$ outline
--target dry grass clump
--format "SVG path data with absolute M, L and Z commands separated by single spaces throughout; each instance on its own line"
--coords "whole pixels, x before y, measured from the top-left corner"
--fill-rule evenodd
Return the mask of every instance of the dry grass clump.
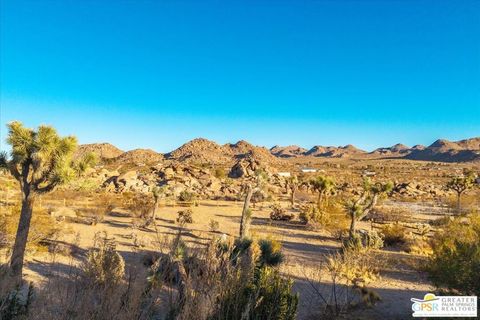
M 343 251 L 330 254 L 326 256 L 325 263 L 318 269 L 316 273 L 305 275 L 307 280 L 313 289 L 312 293 L 316 302 L 317 309 L 311 309 L 312 318 L 319 319 L 349 319 L 349 313 L 357 307 L 364 306 L 370 307 L 381 300 L 380 296 L 373 290 L 367 287 L 379 279 L 379 274 L 377 257 L 372 252 L 366 251 L 345 250 Z M 325 281 L 325 277 L 329 277 L 329 281 Z
M 330 216 L 327 210 L 323 209 L 319 209 L 317 205 L 313 204 L 309 204 L 309 205 L 302 207 L 299 216 L 300 221 L 308 226 L 312 228 L 317 228 L 321 226 L 324 226 L 330 223 Z
M 381 234 L 385 245 L 389 246 L 405 244 L 407 241 L 407 231 L 405 227 L 399 223 L 390 223 L 392 224 L 387 224 L 381 227 Z
M 106 233 L 97 233 L 95 236 L 93 247 L 87 254 L 87 259 L 82 266 L 82 269 L 86 278 L 90 279 L 96 283 L 102 285 L 111 285 L 119 283 L 123 279 L 125 272 L 125 263 L 123 259 L 115 249 L 115 243 L 113 239 L 109 239 Z
M 407 238 L 406 242 L 401 245 L 402 250 L 410 254 L 425 256 L 429 256 L 433 253 L 430 241 L 422 237 L 417 236 L 414 236 Z
M 124 193 L 122 201 L 123 201 L 123 207 L 131 212 L 135 218 L 142 220 L 142 221 L 148 219 L 154 207 L 154 201 L 153 197 L 148 195 L 137 193 Z
M 35 207 L 32 219 L 28 238 L 27 251 L 32 252 L 48 250 L 46 245 L 45 247 L 45 240 L 54 238 L 59 235 L 61 229 L 57 224 L 54 218 L 51 217 L 45 209 Z M 20 205 L 10 207 L 8 210 L 2 210 L 0 213 L 0 249 L 5 248 L 11 248 L 14 242 L 21 210 Z M 9 253 L 7 249 L 7 256 Z

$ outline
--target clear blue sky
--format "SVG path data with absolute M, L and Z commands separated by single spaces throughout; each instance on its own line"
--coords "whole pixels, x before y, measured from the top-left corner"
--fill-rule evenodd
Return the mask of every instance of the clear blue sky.
M 223 143 L 243 139 L 264 146 L 296 144 L 303 146 L 354 144 L 367 150 L 400 142 L 408 144 L 429 144 L 438 138 L 459 139 L 480 135 L 480 1 L 424 1 L 420 0 L 338 1 L 94 1 L 36 1 L 1 0 L 1 140 L 4 149 L 5 123 L 17 119 L 32 127 L 42 123 L 54 125 L 63 134 L 75 134 L 82 143 L 108 141 L 126 150 L 139 147 L 150 148 L 162 152 L 170 151 L 190 139 L 201 136 Z

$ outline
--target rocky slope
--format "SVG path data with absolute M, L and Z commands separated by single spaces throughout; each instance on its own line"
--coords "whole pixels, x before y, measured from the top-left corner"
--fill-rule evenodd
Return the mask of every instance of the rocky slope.
M 107 143 L 94 143 L 92 144 L 83 144 L 79 146 L 74 156 L 76 158 L 80 157 L 87 153 L 93 153 L 101 160 L 106 159 L 110 159 L 115 158 L 121 155 L 124 152 L 111 144 Z
M 247 142 L 242 140 L 234 144 L 230 144 L 220 145 L 212 141 L 202 138 L 197 138 L 186 143 L 177 149 L 165 155 L 167 159 L 176 161 L 194 163 L 224 164 L 233 162 L 240 158 L 250 156 L 263 161 L 276 161 L 276 159 L 265 147 L 257 147 Z
M 366 151 L 357 148 L 350 144 L 349 145 L 336 147 L 330 146 L 326 147 L 322 146 L 315 146 L 303 154 L 307 156 L 321 157 L 344 158 L 361 155 L 366 153 Z
M 124 163 L 129 163 L 144 164 L 158 162 L 162 161 L 164 159 L 163 155 L 154 151 L 150 149 L 135 149 L 123 153 L 114 159 L 113 160 L 117 163 L 123 164 Z
M 279 145 L 275 146 L 270 149 L 270 153 L 277 157 L 284 158 L 288 158 L 295 157 L 304 156 L 305 154 L 308 150 L 304 148 L 295 145 L 285 146 L 287 147 L 277 146 Z
M 399 143 L 389 147 L 384 147 L 376 149 L 370 153 L 368 154 L 373 155 L 387 157 L 397 157 L 404 156 L 410 153 L 411 149 L 407 146 Z
M 434 161 L 447 162 L 457 162 L 480 161 L 480 138 L 467 139 L 455 142 L 447 141 L 449 140 L 440 139 L 424 149 L 419 149 L 413 150 L 404 158 L 414 160 Z
M 248 157 L 259 161 L 273 164 L 288 158 L 310 157 L 367 159 L 384 158 L 401 158 L 415 160 L 446 162 L 459 162 L 480 161 L 480 137 L 453 142 L 441 139 L 426 147 L 418 144 L 411 148 L 399 143 L 390 147 L 379 148 L 371 152 L 367 152 L 350 145 L 336 147 L 332 146 L 315 146 L 308 150 L 298 146 L 274 146 L 270 150 L 264 147 L 255 146 L 243 140 L 233 144 L 220 145 L 212 141 L 202 138 L 193 139 L 171 152 L 163 155 L 149 149 L 138 149 L 124 152 L 109 143 L 88 144 L 80 146 L 75 156 L 79 157 L 87 152 L 93 152 L 101 159 L 121 164 L 126 163 L 146 163 L 160 162 L 164 160 L 185 163 L 223 165 L 231 165 L 240 159 Z

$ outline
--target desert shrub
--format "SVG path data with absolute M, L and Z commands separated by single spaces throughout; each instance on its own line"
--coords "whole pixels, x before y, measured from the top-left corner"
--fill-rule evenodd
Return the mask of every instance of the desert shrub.
M 452 216 L 442 216 L 442 217 L 431 221 L 430 223 L 432 226 L 441 227 L 448 225 L 448 224 L 454 220 L 454 217 Z
M 292 293 L 292 289 L 293 281 L 282 278 L 277 270 L 270 268 L 263 268 L 258 271 L 258 279 L 254 289 L 256 293 L 257 300 L 252 311 L 250 311 L 250 319 L 267 319 L 272 318 L 281 320 L 296 319 L 296 312 L 298 304 L 298 296 L 293 294 Z
M 106 287 L 85 280 L 85 275 L 82 270 L 71 269 L 74 270 L 65 276 L 51 278 L 41 287 L 36 290 L 27 319 L 39 320 L 50 319 L 112 319 L 123 320 L 136 319 L 143 320 L 160 318 L 159 307 L 160 300 L 158 291 L 148 290 L 148 283 L 140 270 L 132 269 L 126 276 L 124 281 L 113 283 Z
M 403 250 L 408 253 L 417 255 L 428 256 L 432 254 L 433 253 L 432 248 L 430 243 L 426 238 L 417 236 L 411 236 L 413 237 L 408 237 L 405 242 L 401 245 L 402 250 Z
M 220 227 L 220 223 L 216 220 L 211 219 L 209 223 L 209 228 L 211 232 L 218 232 L 218 231 Z
M 227 174 L 224 168 L 218 167 L 219 168 L 215 168 L 214 175 L 216 178 L 221 179 L 225 179 L 227 176 Z
M 327 254 L 323 264 L 318 269 L 309 271 L 306 275 L 306 280 L 313 288 L 313 295 L 314 307 L 310 309 L 312 319 L 350 319 L 347 313 L 359 306 L 371 306 L 380 300 L 380 296 L 373 290 L 367 287 L 379 278 L 377 258 L 369 252 L 363 252 L 350 250 L 348 251 Z M 325 280 L 326 276 L 330 280 Z
M 456 219 L 445 226 L 444 230 L 437 233 L 433 241 L 433 254 L 427 265 L 427 269 L 430 278 L 435 285 L 440 288 L 444 288 L 455 293 L 459 293 L 469 295 L 480 295 L 480 283 L 477 278 L 480 273 L 480 215 L 476 214 L 467 217 L 468 221 L 463 221 L 460 219 Z
M 178 197 L 178 200 L 184 202 L 191 202 L 195 200 L 195 194 L 192 192 L 190 192 L 185 190 L 181 192 Z
M 197 319 L 202 320 L 239 319 L 295 319 L 298 297 L 292 293 L 292 281 L 283 277 L 276 267 L 267 265 L 266 261 L 273 262 L 272 257 L 281 250 L 279 244 L 268 239 L 261 244 L 250 239 L 239 239 L 233 244 L 215 238 L 206 246 L 186 249 L 182 256 L 174 256 L 171 252 L 161 257 L 152 267 L 149 279 L 153 288 L 167 284 L 175 289 L 175 294 L 170 302 L 167 318 L 172 319 Z
M 282 263 L 284 259 L 284 255 L 281 251 L 281 244 L 279 241 L 269 238 L 265 239 L 258 240 L 259 249 L 260 247 L 260 254 L 258 262 L 260 266 L 276 266 Z
M 178 223 L 181 225 L 183 225 L 193 223 L 193 212 L 191 209 L 188 209 L 184 210 L 178 211 L 178 215 L 176 219 L 177 223 Z
M 385 225 L 381 228 L 381 232 L 383 240 L 385 245 L 389 246 L 393 245 L 402 244 L 406 243 L 407 239 L 407 232 L 405 227 L 398 223 L 392 223 L 394 224 L 389 224 Z
M 252 195 L 251 201 L 254 205 L 255 204 L 260 202 L 269 201 L 273 198 L 272 197 L 264 187 L 263 189 L 259 189 L 254 191 Z
M 318 206 L 312 204 L 302 208 L 299 215 L 299 218 L 302 223 L 309 225 L 317 225 L 315 224 L 325 225 L 329 223 L 330 222 L 330 218 L 327 212 L 318 208 Z
M 336 253 L 332 254 L 327 257 L 327 268 L 330 272 L 334 272 L 348 284 L 356 286 L 366 286 L 378 279 L 379 275 L 378 267 L 374 259 L 370 253 L 349 250 L 342 253 Z
M 281 207 L 280 204 L 274 204 L 272 207 L 272 211 L 270 214 L 270 218 L 271 220 L 280 221 L 289 221 L 293 219 L 295 215 L 286 213 L 286 209 Z
M 139 194 L 125 193 L 123 196 L 123 204 L 125 208 L 131 212 L 137 218 L 144 220 L 149 218 L 154 206 L 153 197 L 149 196 L 145 194 Z
M 382 248 L 384 244 L 382 238 L 377 232 L 373 230 L 369 231 L 364 230 L 360 230 L 355 232 L 353 236 L 348 238 L 344 238 L 342 245 L 344 251 L 350 250 L 360 252 L 367 251 L 371 249 L 377 249 Z
M 226 285 L 219 299 L 218 304 L 211 319 L 241 319 L 245 318 L 252 319 L 295 319 L 298 302 L 298 296 L 292 293 L 293 282 L 280 276 L 279 272 L 276 268 L 283 260 L 280 243 L 272 239 L 263 239 L 257 243 L 249 239 L 240 239 L 236 243 L 230 256 L 240 260 L 236 265 L 238 272 L 230 279 L 236 285 Z
M 115 244 L 112 239 L 108 239 L 106 234 L 97 233 L 94 240 L 94 246 L 87 254 L 87 258 L 82 267 L 85 278 L 93 283 L 106 286 L 110 286 L 118 284 L 124 278 L 125 268 L 125 263 L 123 259 L 115 249 Z

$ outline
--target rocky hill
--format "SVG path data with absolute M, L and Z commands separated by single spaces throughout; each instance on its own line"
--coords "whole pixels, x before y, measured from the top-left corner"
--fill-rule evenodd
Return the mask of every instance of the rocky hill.
M 449 140 L 439 139 L 429 146 L 423 149 L 413 150 L 404 158 L 414 160 L 435 161 L 446 162 L 457 162 L 480 161 L 480 138 L 476 138 L 468 139 L 455 142 L 447 141 Z
M 277 160 L 270 152 L 267 148 L 255 146 L 243 140 L 241 140 L 234 144 L 227 144 L 223 146 L 235 159 L 245 158 L 246 157 L 250 157 L 256 160 L 263 162 L 274 162 Z
M 154 151 L 150 149 L 135 149 L 123 153 L 117 157 L 111 160 L 123 164 L 127 163 L 144 164 L 158 162 L 162 161 L 164 159 L 163 155 Z
M 304 154 L 307 156 L 321 157 L 344 158 L 355 156 L 362 155 L 366 153 L 366 151 L 357 148 L 350 144 L 349 145 L 336 147 L 330 146 L 326 147 L 322 146 L 315 146 L 309 150 Z
M 167 159 L 183 162 L 219 164 L 231 163 L 242 157 L 250 156 L 261 161 L 276 161 L 276 158 L 270 154 L 269 150 L 263 147 L 257 147 L 243 140 L 233 144 L 220 145 L 212 141 L 202 138 L 197 138 L 186 143 L 177 149 L 165 155 Z
M 371 152 L 367 152 L 352 145 L 340 146 L 322 146 L 318 145 L 308 150 L 295 145 L 287 146 L 274 146 L 270 150 L 264 147 L 255 146 L 248 142 L 243 140 L 233 143 L 220 145 L 215 142 L 202 138 L 193 139 L 171 152 L 164 155 L 149 149 L 137 149 L 125 152 L 108 143 L 86 144 L 80 146 L 75 156 L 78 157 L 88 152 L 93 152 L 101 159 L 111 162 L 144 164 L 166 160 L 171 161 L 199 164 L 212 164 L 231 165 L 241 159 L 247 157 L 266 163 L 280 163 L 283 159 L 307 157 L 375 159 L 379 158 L 401 158 L 415 160 L 446 162 L 457 162 L 480 161 L 480 137 L 453 142 L 442 139 L 436 141 L 429 146 L 417 145 L 411 148 L 399 143 L 389 147 L 379 148 Z
M 410 153 L 412 149 L 407 146 L 403 144 L 398 143 L 390 147 L 384 147 L 376 149 L 369 154 L 372 155 L 387 157 L 399 157 L 404 156 Z
M 79 146 L 73 158 L 81 157 L 87 153 L 94 153 L 100 160 L 109 159 L 115 158 L 121 155 L 124 152 L 111 144 L 107 143 L 95 143 L 91 144 L 83 144 Z
M 196 138 L 184 144 L 180 147 L 169 153 L 165 155 L 167 159 L 183 162 L 208 163 L 216 164 L 231 161 L 231 152 L 222 146 L 212 141 L 202 138 Z
M 277 146 L 279 145 L 275 146 L 270 149 L 270 153 L 277 157 L 283 158 L 287 158 L 303 156 L 308 150 L 304 148 L 295 145 L 285 146 L 287 147 Z

